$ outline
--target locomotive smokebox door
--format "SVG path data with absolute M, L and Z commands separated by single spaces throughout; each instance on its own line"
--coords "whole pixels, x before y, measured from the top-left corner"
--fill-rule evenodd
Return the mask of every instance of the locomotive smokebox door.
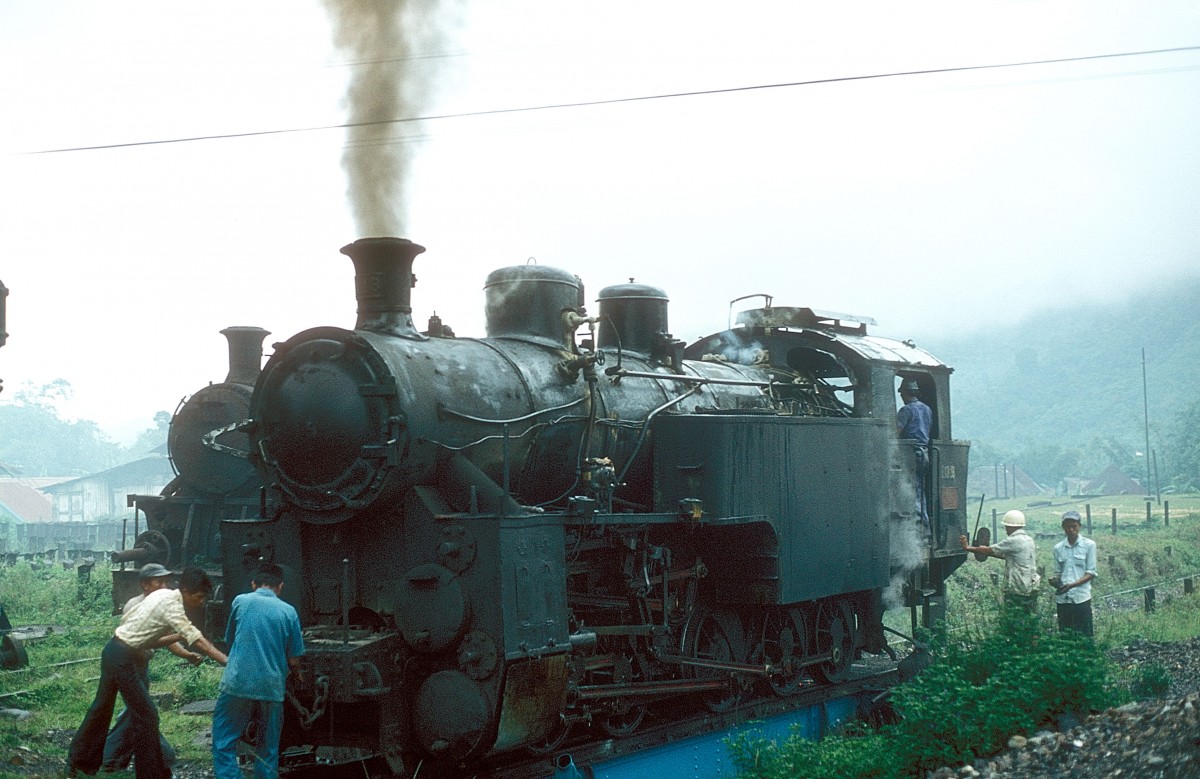
M 397 403 L 395 378 L 370 346 L 355 336 L 332 330 L 321 333 L 327 336 L 279 348 L 261 380 L 251 413 L 258 423 L 258 447 L 291 503 L 305 511 L 304 520 L 322 525 L 340 522 L 379 497 L 407 445 L 407 427 Z

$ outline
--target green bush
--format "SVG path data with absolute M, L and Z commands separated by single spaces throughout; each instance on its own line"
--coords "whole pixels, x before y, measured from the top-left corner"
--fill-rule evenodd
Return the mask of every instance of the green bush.
M 898 776 L 892 744 L 885 733 L 868 732 L 859 726 L 851 726 L 842 732 L 831 735 L 816 743 L 796 733 L 779 743 L 751 733 L 743 734 L 730 741 L 729 748 L 738 766 L 740 779 L 779 779 L 783 777 L 803 777 L 807 779 L 844 779 L 848 777 L 861 777 L 873 779 L 892 779 Z
M 887 779 L 919 776 L 942 765 L 954 765 L 999 751 L 1013 734 L 1028 734 L 1045 725 L 1052 725 L 1060 714 L 1105 708 L 1117 699 L 1108 662 L 1099 646 L 1074 632 L 1048 633 L 1037 616 L 1008 608 L 989 630 L 965 631 L 951 638 L 944 633 L 929 638 L 937 662 L 915 679 L 894 689 L 891 700 L 901 721 L 872 732 L 857 727 L 814 744 L 794 735 L 778 745 L 748 735 L 729 743 L 741 776 L 750 779 L 781 779 L 788 777 Z
M 896 689 L 892 701 L 902 720 L 895 734 L 901 742 L 907 775 L 999 751 L 1013 734 L 1032 732 L 1066 712 L 1083 712 L 1107 706 L 1112 698 L 1109 664 L 1100 648 L 1075 632 L 1044 633 L 1040 620 L 1017 609 L 1006 609 L 993 632 L 973 644 L 939 637 L 934 641 L 938 662 L 913 681 Z
M 1150 664 L 1137 666 L 1130 671 L 1128 675 L 1129 691 L 1133 698 L 1142 699 L 1160 697 L 1166 694 L 1170 687 L 1172 679 L 1170 673 L 1163 667 L 1155 662 Z
M 98 565 L 86 580 L 81 579 L 76 571 L 53 567 L 35 571 L 26 563 L 0 569 L 0 600 L 12 625 L 29 624 L 47 624 L 77 626 L 110 625 L 112 609 L 111 594 L 111 575 L 107 568 Z

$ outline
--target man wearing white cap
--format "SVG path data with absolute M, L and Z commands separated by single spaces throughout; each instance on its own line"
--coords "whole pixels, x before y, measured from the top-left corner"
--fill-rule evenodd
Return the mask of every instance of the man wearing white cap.
M 1009 510 L 1001 520 L 1007 536 L 995 545 L 970 546 L 965 535 L 960 536 L 960 544 L 965 551 L 1005 559 L 1004 600 L 1006 604 L 1019 606 L 1031 612 L 1035 611 L 1037 591 L 1040 580 L 1036 567 L 1036 550 L 1034 540 L 1025 532 L 1026 518 L 1020 510 Z

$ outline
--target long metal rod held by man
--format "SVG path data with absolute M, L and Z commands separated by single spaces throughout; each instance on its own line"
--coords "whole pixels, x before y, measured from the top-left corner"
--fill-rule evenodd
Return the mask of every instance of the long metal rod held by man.
M 980 522 L 986 493 L 982 493 L 975 527 L 972 537 L 972 545 L 977 547 L 990 545 L 991 539 L 991 535 L 986 527 L 983 529 L 981 537 Z M 982 561 L 986 559 L 988 555 L 975 551 L 974 555 L 977 561 Z

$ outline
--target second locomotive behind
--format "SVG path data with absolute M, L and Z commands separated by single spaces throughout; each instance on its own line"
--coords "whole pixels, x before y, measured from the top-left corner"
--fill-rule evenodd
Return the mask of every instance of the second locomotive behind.
M 216 597 L 203 623 L 210 637 L 225 624 L 220 591 L 222 576 L 220 536 L 220 520 L 259 516 L 261 483 L 248 455 L 249 439 L 237 426 L 248 417 L 251 394 L 262 364 L 262 343 L 269 331 L 254 326 L 233 326 L 221 330 L 228 342 L 229 370 L 223 381 L 206 385 L 180 402 L 171 418 L 167 447 L 176 476 L 158 495 L 129 495 L 126 502 L 134 508 L 133 527 L 124 527 L 122 549 L 113 554 L 113 589 L 114 614 L 132 596 L 140 593 L 137 569 L 150 562 L 178 570 L 186 566 L 202 566 L 217 585 Z
M 355 263 L 358 316 L 355 328 L 316 327 L 279 344 L 255 385 L 246 430 L 266 491 L 263 517 L 222 521 L 221 541 L 227 591 L 239 591 L 258 558 L 272 559 L 286 571 L 284 594 L 300 610 L 308 647 L 289 706 L 285 743 L 348 747 L 383 755 L 398 776 L 453 768 L 516 748 L 550 749 L 571 723 L 591 723 L 618 737 L 635 730 L 648 703 L 690 694 L 717 710 L 731 707 L 754 685 L 789 695 L 806 679 L 841 680 L 857 652 L 886 650 L 881 621 L 886 598 L 937 615 L 945 578 L 964 558 L 954 541 L 965 528 L 966 443 L 951 440 L 948 367 L 911 345 L 869 335 L 860 320 L 769 305 L 743 314 L 738 326 L 686 346 L 669 335 L 666 293 L 637 283 L 602 290 L 597 317 L 587 316 L 580 279 L 559 269 L 530 265 L 498 269 L 486 281 L 486 338 L 428 337 L 411 320 L 412 264 L 423 248 L 403 239 L 373 238 L 343 248 Z M 896 382 L 915 379 L 934 414 L 928 529 L 914 517 L 911 484 L 894 430 Z M 581 326 L 593 335 L 577 344 Z

